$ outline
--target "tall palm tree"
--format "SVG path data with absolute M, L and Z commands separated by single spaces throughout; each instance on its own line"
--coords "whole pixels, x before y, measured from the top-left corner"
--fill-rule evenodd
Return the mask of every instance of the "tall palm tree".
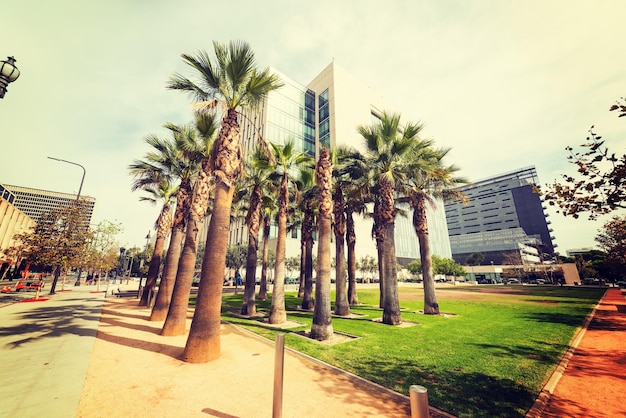
M 261 269 L 261 276 L 258 296 L 260 300 L 267 300 L 267 275 L 268 269 L 272 267 L 276 263 L 271 263 L 269 257 L 269 239 L 270 235 L 271 221 L 278 209 L 275 200 L 265 201 L 265 204 L 262 209 L 263 233 L 263 237 Z
M 408 198 L 408 202 L 413 210 L 413 225 L 418 239 L 422 269 L 424 293 L 424 314 L 439 314 L 440 312 L 437 300 L 432 266 L 426 209 L 426 204 L 430 204 L 435 209 L 435 198 L 464 200 L 465 196 L 452 188 L 468 183 L 467 179 L 453 175 L 458 169 L 455 165 L 445 166 L 442 161 L 449 151 L 448 149 L 435 150 L 431 149 L 426 149 L 416 155 L 412 162 L 410 179 L 403 191 Z
M 334 183 L 333 210 L 334 219 L 333 228 L 335 239 L 335 276 L 336 280 L 335 314 L 341 316 L 348 316 L 350 311 L 346 287 L 347 267 L 345 252 L 347 220 L 346 217 L 346 202 L 344 194 L 344 186 L 350 183 L 350 179 L 344 177 L 339 175 L 339 171 L 333 170 Z M 331 154 L 332 164 L 336 167 L 339 160 L 346 158 L 349 152 L 347 148 L 341 147 L 334 150 Z
M 162 202 L 161 210 L 155 223 L 156 237 L 154 251 L 150 263 L 145 286 L 138 306 L 147 306 L 150 293 L 155 287 L 161 264 L 162 255 L 164 248 L 165 241 L 171 230 L 172 222 L 171 204 L 173 203 L 176 194 L 177 188 L 172 186 L 168 180 L 161 177 L 159 182 L 150 184 L 144 183 L 145 179 L 137 179 L 133 182 L 132 189 L 133 191 L 139 188 L 149 195 L 140 197 L 140 201 L 147 201 L 154 204 Z M 157 178 L 159 173 L 154 173 Z
M 256 314 L 255 295 L 257 260 L 259 234 L 262 221 L 264 201 L 267 202 L 268 197 L 266 193 L 272 184 L 271 179 L 271 171 L 260 168 L 255 166 L 255 161 L 261 158 L 262 151 L 258 148 L 251 157 L 250 166 L 247 171 L 247 175 L 244 184 L 244 188 L 250 188 L 250 192 L 247 196 L 248 200 L 248 208 L 245 220 L 248 231 L 248 244 L 246 264 L 245 286 L 243 302 L 241 312 L 242 315 L 252 315 Z
M 194 163 L 193 176 L 193 182 L 188 207 L 184 208 L 185 237 L 176 268 L 176 276 L 164 324 L 160 335 L 169 336 L 181 335 L 185 333 L 189 298 L 195 271 L 197 248 L 197 236 L 207 212 L 205 193 L 210 193 L 210 184 L 206 184 L 208 177 L 204 169 L 206 162 L 214 143 L 217 131 L 216 117 L 210 113 L 196 113 L 194 130 L 189 131 L 185 130 L 182 136 L 183 141 L 181 145 L 185 158 Z M 205 183 L 199 182 L 198 177 L 202 177 Z
M 336 176 L 338 179 L 342 179 L 342 187 L 345 197 L 346 236 L 347 252 L 348 296 L 348 303 L 353 306 L 359 304 L 356 286 L 356 278 L 357 260 L 355 251 L 356 243 L 356 237 L 354 215 L 366 213 L 366 204 L 368 203 L 369 183 L 368 179 L 366 175 L 369 171 L 362 155 L 357 150 L 352 150 L 340 156 Z
M 154 306 L 150 317 L 151 321 L 164 321 L 168 313 L 175 284 L 191 203 L 193 191 L 193 181 L 200 168 L 200 163 L 203 155 L 208 155 L 216 129 L 216 124 L 212 115 L 202 114 L 196 114 L 195 123 L 182 126 L 169 123 L 165 125 L 172 135 L 172 149 L 165 156 L 161 164 L 173 175 L 180 180 L 170 244 L 168 248 L 162 276 Z
M 301 169 L 298 184 L 302 198 L 300 203 L 300 207 L 302 212 L 301 233 L 301 263 L 300 288 L 298 296 L 302 298 L 301 308 L 305 310 L 311 310 L 314 308 L 313 289 L 313 243 L 314 245 L 313 235 L 315 227 L 315 215 L 316 217 L 315 205 L 317 197 L 318 189 L 314 182 L 314 171 L 310 169 Z
M 135 160 L 129 167 L 130 174 L 136 179 L 133 185 L 134 189 L 145 186 L 151 187 L 156 186 L 161 179 L 166 179 L 170 182 L 174 183 L 179 181 L 178 173 L 176 173 L 181 157 L 174 138 L 161 138 L 155 135 L 150 135 L 143 139 L 152 147 L 152 151 L 146 153 L 144 160 Z M 170 249 L 177 246 L 170 245 L 163 270 L 163 275 L 155 303 L 155 307 L 162 303 L 163 295 L 167 293 L 168 283 L 166 271 L 168 270 Z M 177 204 L 174 219 L 178 218 L 181 208 L 180 202 L 184 200 L 186 193 L 185 186 L 181 183 L 178 188 L 176 195 Z M 181 235 L 177 233 L 177 228 L 173 226 L 170 243 L 180 241 Z M 145 306 L 148 300 L 146 292 L 146 297 L 141 296 L 140 305 Z M 150 278 L 149 282 L 153 282 Z
M 220 354 L 220 322 L 222 290 L 229 230 L 231 208 L 235 182 L 241 170 L 241 139 L 239 119 L 240 110 L 257 108 L 265 99 L 269 92 L 282 86 L 277 76 L 270 74 L 269 69 L 259 71 L 256 67 L 255 56 L 249 45 L 242 41 L 233 41 L 226 45 L 214 41 L 215 61 L 211 59 L 205 51 L 200 51 L 196 55 L 182 54 L 183 60 L 197 72 L 198 80 L 195 82 L 179 74 L 175 74 L 168 83 L 168 88 L 189 92 L 193 95 L 200 108 L 211 109 L 221 106 L 224 111 L 219 136 L 208 159 L 203 162 L 196 187 L 199 195 L 198 203 L 204 211 L 208 207 L 210 176 L 215 179 L 215 194 L 204 254 L 196 305 L 189 335 L 183 354 L 184 361 L 195 363 L 205 362 L 218 358 Z
M 315 305 L 311 333 L 311 338 L 322 340 L 329 339 L 333 334 L 330 297 L 330 277 L 331 259 L 330 255 L 331 221 L 333 208 L 332 187 L 332 164 L 330 153 L 327 148 L 321 148 L 315 172 L 316 183 L 319 189 L 318 224 L 318 250 L 316 288 L 315 293 Z
M 401 127 L 399 114 L 388 114 L 384 112 L 381 117 L 379 123 L 369 126 L 359 126 L 358 131 L 365 140 L 366 150 L 366 157 L 368 164 L 374 172 L 377 182 L 378 200 L 375 204 L 374 215 L 380 254 L 379 262 L 382 266 L 382 274 L 380 278 L 383 283 L 383 323 L 391 325 L 398 325 L 402 322 L 399 304 L 397 282 L 397 264 L 395 250 L 395 237 L 394 233 L 396 212 L 395 200 L 397 188 L 407 181 L 407 169 L 410 164 L 410 156 L 414 153 L 416 148 L 421 148 L 429 146 L 431 142 L 419 140 L 418 134 L 423 129 L 421 124 L 409 123 Z
M 269 324 L 279 324 L 286 321 L 286 314 L 284 298 L 284 289 L 285 267 L 287 222 L 289 206 L 289 185 L 296 181 L 290 170 L 310 163 L 311 159 L 305 152 L 296 152 L 293 141 L 288 141 L 284 146 L 271 143 L 273 158 L 266 157 L 257 159 L 255 165 L 261 169 L 266 170 L 273 169 L 279 184 L 278 226 L 276 246 L 276 260 L 274 274 L 274 283 L 272 291 L 272 299 L 269 318 Z

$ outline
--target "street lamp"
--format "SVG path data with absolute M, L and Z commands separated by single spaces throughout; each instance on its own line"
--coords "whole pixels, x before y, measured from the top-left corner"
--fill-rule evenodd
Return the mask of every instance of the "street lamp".
M 7 60 L 0 61 L 0 99 L 4 97 L 5 93 L 6 93 L 8 84 L 16 80 L 19 76 L 20 72 L 15 65 L 16 61 L 14 57 L 8 57 Z
M 81 167 L 83 170 L 83 174 L 79 188 L 76 200 L 78 201 L 80 197 L 84 180 L 86 173 L 86 172 L 85 168 L 81 165 L 77 163 L 69 161 L 62 159 L 47 156 L 49 157 L 46 158 L 50 159 L 63 162 Z

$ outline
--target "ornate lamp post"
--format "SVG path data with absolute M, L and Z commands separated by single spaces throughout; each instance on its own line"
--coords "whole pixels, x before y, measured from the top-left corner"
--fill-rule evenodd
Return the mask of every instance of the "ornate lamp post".
M 12 57 L 8 57 L 7 60 L 0 61 L 0 99 L 4 97 L 5 93 L 6 93 L 8 84 L 16 80 L 19 76 L 20 72 L 15 65 L 16 60 Z

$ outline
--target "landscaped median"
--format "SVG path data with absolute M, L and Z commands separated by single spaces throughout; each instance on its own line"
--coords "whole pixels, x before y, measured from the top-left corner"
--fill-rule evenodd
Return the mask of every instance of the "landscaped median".
M 532 405 L 544 383 L 558 364 L 574 336 L 605 291 L 597 288 L 539 286 L 470 286 L 438 289 L 438 299 L 443 315 L 433 316 L 420 313 L 423 303 L 422 289 L 417 287 L 399 287 L 403 320 L 411 326 L 388 326 L 376 321 L 383 315 L 378 306 L 378 292 L 373 289 L 359 290 L 360 306 L 351 308 L 353 315 L 348 319 L 333 317 L 334 332 L 359 338 L 343 338 L 339 344 L 322 344 L 301 336 L 311 326 L 312 313 L 297 310 L 300 300 L 292 293 L 286 296 L 288 319 L 297 325 L 291 328 L 273 328 L 259 322 L 259 318 L 242 318 L 233 313 L 241 309 L 242 295 L 224 295 L 223 318 L 274 341 L 276 332 L 286 333 L 285 344 L 289 347 L 394 390 L 408 395 L 411 384 L 427 387 L 430 405 L 458 416 L 505 417 L 523 416 Z M 260 312 L 269 311 L 269 301 L 257 303 Z

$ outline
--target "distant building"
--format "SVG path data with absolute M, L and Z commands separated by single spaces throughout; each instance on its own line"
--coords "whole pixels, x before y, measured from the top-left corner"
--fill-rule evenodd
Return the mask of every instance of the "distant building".
M 267 141 L 282 144 L 289 140 L 294 141 L 296 150 L 306 152 L 313 157 L 318 157 L 320 147 L 350 146 L 363 151 L 363 140 L 357 131 L 357 126 L 376 123 L 384 111 L 393 112 L 384 103 L 381 97 L 375 94 L 366 86 L 358 82 L 345 69 L 332 62 L 307 85 L 303 85 L 274 70 L 284 84 L 281 88 L 270 93 L 258 112 L 250 113 L 241 119 L 242 146 L 250 151 L 258 141 L 260 135 Z M 412 212 L 409 208 L 407 217 L 397 216 L 396 221 L 396 253 L 399 261 L 404 262 L 419 258 L 419 248 L 412 222 Z M 443 203 L 439 201 L 439 211 L 428 207 L 429 236 L 432 253 L 449 259 L 452 255 L 447 232 Z M 367 255 L 377 257 L 375 242 L 372 237 L 372 220 L 355 215 L 356 243 L 357 258 Z M 231 223 L 230 236 L 230 245 L 247 243 L 247 229 L 241 220 Z M 299 229 L 288 234 L 287 256 L 294 256 L 300 251 Z M 273 225 L 269 238 L 275 238 L 277 227 Z M 199 241 L 204 242 L 206 235 L 206 225 Z
M 455 261 L 464 264 L 468 256 L 473 253 L 482 253 L 485 257 L 484 264 L 505 264 L 508 258 L 517 258 L 523 262 L 538 263 L 554 257 L 554 246 L 551 233 L 540 195 L 534 191 L 539 181 L 534 167 L 528 167 L 486 179 L 457 189 L 466 195 L 470 202 L 464 205 L 460 202 L 446 203 L 445 208 L 452 255 Z
M 77 195 L 12 185 L 0 185 L 0 193 L 7 190 L 14 196 L 13 205 L 23 212 L 36 222 L 37 222 L 42 214 L 51 212 L 69 204 L 76 200 Z M 81 203 L 86 206 L 86 222 L 90 224 L 95 207 L 96 199 L 92 197 L 80 195 Z
M 581 255 L 590 253 L 592 251 L 597 250 L 596 248 L 588 247 L 584 247 L 582 248 L 570 249 L 566 250 L 566 255 L 569 257 L 574 257 L 577 255 Z
M 29 232 L 35 227 L 35 221 L 14 205 L 13 203 L 16 199 L 14 194 L 0 184 L 0 278 L 3 278 L 10 266 L 16 264 L 19 260 L 16 259 L 17 254 L 13 254 L 9 249 L 19 244 L 15 239 L 15 235 Z

